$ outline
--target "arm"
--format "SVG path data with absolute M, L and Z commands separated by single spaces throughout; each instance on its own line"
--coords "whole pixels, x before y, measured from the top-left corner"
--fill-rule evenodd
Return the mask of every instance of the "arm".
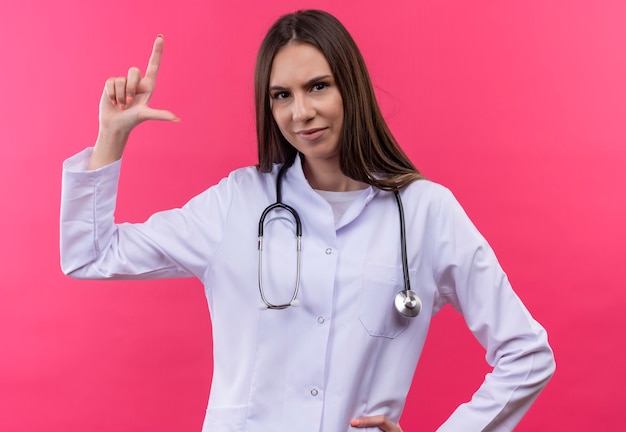
M 63 272 L 72 277 L 84 279 L 146 279 L 196 276 L 201 278 L 210 260 L 210 255 L 220 241 L 225 212 L 229 205 L 230 194 L 227 188 L 214 187 L 193 198 L 182 208 L 156 213 L 143 224 L 114 224 L 114 216 L 116 197 L 121 160 L 94 171 L 86 171 L 86 166 L 92 154 L 92 149 L 87 149 L 64 162 L 61 202 L 61 263 Z
M 100 127 L 95 147 L 79 154 L 64 163 L 61 209 L 61 262 L 64 273 L 79 278 L 149 278 L 199 275 L 206 264 L 207 236 L 197 230 L 208 217 L 204 212 L 211 199 L 211 193 L 206 193 L 194 199 L 182 209 L 159 213 L 150 218 L 147 223 L 138 225 L 128 224 L 115 225 L 113 217 L 115 206 L 121 158 L 128 137 L 133 128 L 144 120 L 178 120 L 170 111 L 155 110 L 149 107 L 148 103 L 153 92 L 163 46 L 163 39 L 160 35 L 155 41 L 145 77 L 141 77 L 138 68 L 130 68 L 127 77 L 110 78 L 106 83 L 100 102 Z
M 447 192 L 442 202 L 437 231 L 438 238 L 434 255 L 435 275 L 442 297 L 463 315 L 468 327 L 486 350 L 486 360 L 494 368 L 468 403 L 462 404 L 438 430 L 443 431 L 511 431 L 516 426 L 553 374 L 555 366 L 553 354 L 548 344 L 545 330 L 535 321 L 512 289 L 491 248 L 470 221 L 451 193 Z

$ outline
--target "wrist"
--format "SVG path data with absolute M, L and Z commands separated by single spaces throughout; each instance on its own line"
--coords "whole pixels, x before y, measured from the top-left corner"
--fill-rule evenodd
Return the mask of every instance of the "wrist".
M 99 131 L 95 146 L 87 166 L 87 170 L 94 170 L 103 167 L 121 159 L 125 146 L 129 136 L 127 132 L 107 130 L 107 129 L 101 127 Z

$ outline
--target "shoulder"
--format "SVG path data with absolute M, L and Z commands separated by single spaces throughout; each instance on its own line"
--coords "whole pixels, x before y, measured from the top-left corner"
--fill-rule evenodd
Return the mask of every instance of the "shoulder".
M 421 203 L 442 204 L 447 201 L 451 200 L 455 200 L 451 191 L 446 187 L 441 184 L 428 180 L 424 179 L 415 181 L 406 187 L 402 192 L 402 198 L 411 201 L 417 200 Z
M 187 207 L 196 205 L 201 206 L 212 206 L 215 208 L 225 209 L 230 208 L 233 202 L 245 201 L 265 193 L 269 185 L 271 185 L 271 173 L 263 173 L 257 170 L 255 166 L 248 166 L 233 170 L 224 177 L 195 196 L 184 206 Z
M 450 189 L 443 185 L 429 180 L 418 180 L 406 187 L 402 192 L 402 199 L 409 211 L 413 211 L 424 216 L 430 222 L 444 227 L 454 223 L 460 223 L 472 225 L 471 221 L 460 203 Z
M 216 186 L 221 189 L 235 190 L 249 193 L 254 190 L 260 188 L 265 188 L 270 183 L 274 177 L 274 172 L 268 173 L 261 172 L 254 166 L 249 166 L 232 170 L 227 176 L 220 180 Z
M 266 173 L 262 173 L 254 166 L 246 166 L 234 170 L 230 172 L 226 178 L 228 181 L 243 182 L 252 182 L 257 181 Z
M 221 199 L 244 199 L 265 195 L 269 192 L 274 193 L 276 186 L 276 180 L 280 165 L 276 164 L 273 168 L 271 172 L 262 172 L 255 166 L 248 166 L 235 169 L 215 183 L 208 187 L 198 194 L 195 198 L 202 199 L 202 197 L 218 197 Z

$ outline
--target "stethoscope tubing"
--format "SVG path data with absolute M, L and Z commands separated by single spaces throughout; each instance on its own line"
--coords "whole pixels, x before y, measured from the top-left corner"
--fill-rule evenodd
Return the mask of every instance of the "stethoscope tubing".
M 298 212 L 292 207 L 282 202 L 282 180 L 290 164 L 285 163 L 280 169 L 276 182 L 276 193 L 277 201 L 266 208 L 260 216 L 258 230 L 258 279 L 260 295 L 263 303 L 259 306 L 263 309 L 284 309 L 298 304 L 297 296 L 299 291 L 300 281 L 301 247 L 302 225 Z M 297 265 L 295 286 L 290 302 L 276 305 L 268 301 L 264 292 L 262 278 L 263 234 L 265 220 L 268 214 L 275 209 L 282 209 L 288 211 L 294 217 L 296 228 Z M 394 193 L 399 211 L 402 267 L 403 267 L 404 290 L 398 292 L 394 300 L 394 304 L 398 312 L 403 316 L 412 318 L 418 315 L 421 310 L 421 299 L 411 290 L 406 241 L 406 230 L 403 204 L 401 198 L 400 193 L 397 189 Z
M 282 179 L 289 165 L 284 163 L 279 172 L 276 184 L 276 191 L 277 201 L 269 206 L 263 211 L 259 220 L 258 233 L 258 275 L 259 289 L 262 301 L 261 307 L 264 309 L 284 309 L 288 307 L 297 305 L 297 296 L 299 291 L 300 279 L 301 249 L 302 224 L 298 212 L 292 207 L 282 202 Z M 276 209 L 283 209 L 291 213 L 295 221 L 296 231 L 296 250 L 297 256 L 295 285 L 291 300 L 287 303 L 280 304 L 276 305 L 268 301 L 265 295 L 262 282 L 262 264 L 264 223 L 267 215 Z
M 396 199 L 399 212 L 400 225 L 401 237 L 401 256 L 403 268 L 403 272 L 404 282 L 405 291 L 411 291 L 410 280 L 408 266 L 408 262 L 406 240 L 406 228 L 403 205 L 400 195 L 400 192 L 396 190 L 394 193 Z

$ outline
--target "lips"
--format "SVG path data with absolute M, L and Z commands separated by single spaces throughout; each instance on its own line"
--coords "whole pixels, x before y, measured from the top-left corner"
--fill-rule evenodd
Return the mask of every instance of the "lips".
M 307 141 L 314 141 L 320 138 L 328 128 L 324 127 L 325 128 L 313 128 L 305 130 L 301 130 L 295 133 L 303 139 Z

